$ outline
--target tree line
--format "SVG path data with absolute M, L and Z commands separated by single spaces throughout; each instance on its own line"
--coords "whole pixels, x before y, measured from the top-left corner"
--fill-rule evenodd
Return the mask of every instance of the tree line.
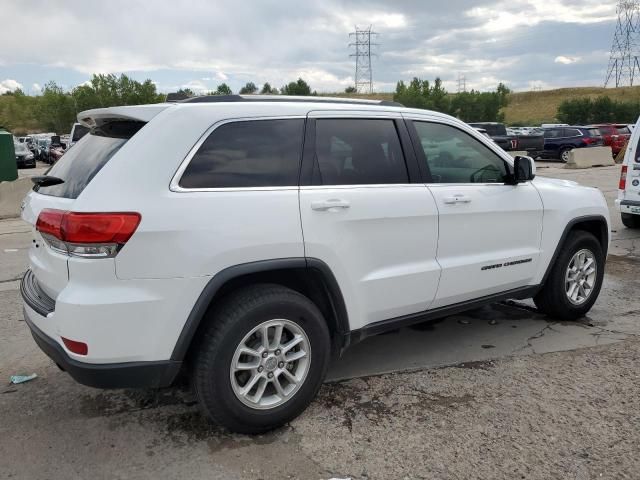
M 454 116 L 466 122 L 504 122 L 504 114 L 501 110 L 508 105 L 508 95 L 512 92 L 501 82 L 494 91 L 481 92 L 476 90 L 454 94 L 449 94 L 443 86 L 440 78 L 436 78 L 433 83 L 414 77 L 407 85 L 402 81 L 397 82 L 394 100 L 408 107 L 433 110 Z
M 41 95 L 30 96 L 19 90 L 0 95 L 0 125 L 19 134 L 37 131 L 43 131 L 63 133 L 70 131 L 78 113 L 89 109 L 125 105 L 135 105 L 165 102 L 166 95 L 158 92 L 155 84 L 149 79 L 139 82 L 123 74 L 119 75 L 93 75 L 90 81 L 67 91 L 52 81 L 47 83 L 42 90 Z M 317 93 L 300 77 L 298 80 L 287 84 L 278 89 L 265 82 L 259 93 L 266 94 L 303 95 L 313 95 Z M 203 93 L 207 95 L 229 95 L 233 93 L 231 89 L 226 83 L 222 83 L 213 91 Z M 242 94 L 258 93 L 258 88 L 253 82 L 249 82 L 238 92 Z M 181 92 L 189 96 L 196 95 L 191 89 L 182 89 Z
M 635 123 L 640 115 L 640 101 L 621 101 L 613 100 L 607 96 L 600 96 L 594 99 L 585 98 L 566 100 L 561 103 L 558 108 L 557 117 L 559 121 L 572 125 L 585 125 L 603 123 Z

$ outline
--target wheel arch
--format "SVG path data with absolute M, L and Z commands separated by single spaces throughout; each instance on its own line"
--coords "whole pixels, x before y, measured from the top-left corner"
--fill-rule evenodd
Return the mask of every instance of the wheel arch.
M 605 257 L 606 259 L 609 243 L 609 232 L 607 220 L 603 215 L 589 215 L 574 218 L 566 225 L 560 238 L 543 277 L 541 284 L 544 285 L 558 257 L 558 256 L 570 233 L 577 230 L 585 231 L 594 235 L 601 245 Z
M 331 334 L 334 349 L 338 351 L 342 348 L 343 339 L 347 337 L 349 330 L 349 322 L 344 299 L 336 279 L 328 265 L 320 259 L 298 257 L 258 261 L 232 266 L 219 272 L 211 278 L 197 299 L 184 325 L 171 355 L 171 360 L 185 360 L 192 346 L 200 337 L 199 332 L 204 326 L 204 319 L 208 312 L 218 301 L 239 288 L 258 283 L 276 283 L 292 289 L 308 297 L 318 306 L 326 320 Z

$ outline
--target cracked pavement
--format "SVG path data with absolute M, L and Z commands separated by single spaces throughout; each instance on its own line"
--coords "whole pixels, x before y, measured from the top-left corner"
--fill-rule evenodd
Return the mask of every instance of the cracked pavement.
M 537 174 L 571 179 L 603 189 L 612 210 L 613 236 L 602 293 L 588 317 L 578 322 L 555 322 L 539 314 L 530 301 L 504 302 L 364 340 L 331 366 L 330 379 L 310 408 L 290 425 L 267 435 L 252 437 L 229 434 L 203 420 L 188 389 L 183 386 L 160 390 L 124 390 L 102 391 L 78 385 L 54 366 L 36 347 L 24 325 L 18 291 L 19 279 L 26 266 L 26 253 L 30 240 L 30 228 L 17 219 L 0 222 L 0 478 L 226 478 L 300 479 L 357 478 L 637 478 L 640 465 L 637 447 L 640 443 L 640 377 L 638 373 L 640 303 L 637 299 L 640 233 L 623 228 L 613 206 L 620 166 L 577 171 L 541 163 Z M 8 375 L 38 373 L 38 379 L 22 385 L 8 385 Z

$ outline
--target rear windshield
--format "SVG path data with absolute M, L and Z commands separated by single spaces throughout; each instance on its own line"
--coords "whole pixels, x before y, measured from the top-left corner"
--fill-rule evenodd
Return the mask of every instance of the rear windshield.
M 77 142 L 89 132 L 89 128 L 82 125 L 76 125 L 73 131 L 73 136 L 71 140 L 73 142 Z
M 84 189 L 102 168 L 135 133 L 143 126 L 145 122 L 127 121 L 113 121 L 99 128 L 94 128 L 89 134 L 85 136 L 57 162 L 45 174 L 62 179 L 64 183 L 45 187 L 35 186 L 34 190 L 41 194 L 73 199 L 77 198 Z

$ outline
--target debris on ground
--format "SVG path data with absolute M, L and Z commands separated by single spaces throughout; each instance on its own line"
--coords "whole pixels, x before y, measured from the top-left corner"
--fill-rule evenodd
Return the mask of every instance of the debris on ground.
M 28 382 L 38 377 L 36 373 L 32 373 L 31 375 L 14 375 L 10 376 L 10 382 L 13 384 L 19 384 Z

